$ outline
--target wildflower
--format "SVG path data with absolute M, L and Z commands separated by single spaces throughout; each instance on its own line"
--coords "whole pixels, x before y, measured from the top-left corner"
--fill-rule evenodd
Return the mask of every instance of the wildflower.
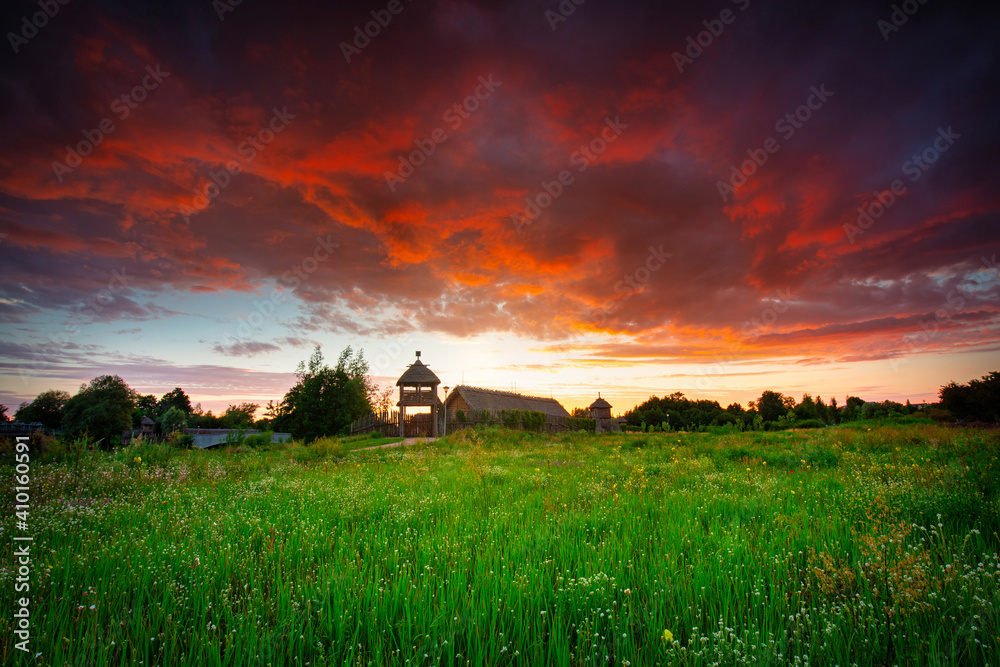
M 663 640 L 668 643 L 673 641 L 674 637 L 672 633 L 669 629 L 665 629 L 663 632 Z

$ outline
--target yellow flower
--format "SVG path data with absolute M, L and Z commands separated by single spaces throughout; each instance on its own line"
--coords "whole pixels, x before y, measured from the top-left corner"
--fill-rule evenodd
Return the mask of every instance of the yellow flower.
M 141 457 L 136 457 L 135 461 L 141 464 Z
M 790 493 L 795 494 L 795 491 L 793 490 L 790 491 L 792 492 Z
M 663 633 L 663 640 L 668 643 L 673 641 L 674 637 L 672 633 L 669 629 L 665 629 Z

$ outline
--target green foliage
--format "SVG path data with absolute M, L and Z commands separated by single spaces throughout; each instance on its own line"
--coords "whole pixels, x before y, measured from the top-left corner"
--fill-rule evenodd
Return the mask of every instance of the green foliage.
M 194 437 L 178 430 L 167 434 L 164 440 L 166 444 L 176 449 L 190 449 L 194 444 Z
M 546 414 L 540 411 L 524 411 L 522 414 L 522 425 L 525 430 L 541 433 L 545 430 L 546 422 Z
M 184 451 L 153 443 L 82 455 L 81 463 L 33 461 L 36 544 L 45 544 L 43 574 L 33 581 L 33 649 L 56 665 L 259 665 L 424 664 L 523 665 L 950 664 L 980 667 L 997 662 L 1000 601 L 1000 432 L 915 425 L 875 427 L 868 423 L 810 431 L 609 435 L 574 432 L 552 436 L 502 428 L 460 431 L 421 448 L 349 452 L 372 440 L 327 438 L 268 449 Z M 65 630 L 77 618 L 100 629 L 99 639 Z M 5 466 L 4 501 L 12 505 L 13 471 Z
M 350 450 L 350 446 L 341 438 L 321 437 L 311 442 L 307 446 L 294 450 L 292 455 L 293 459 L 301 463 L 312 463 L 342 459 Z
M 157 403 L 158 414 L 164 414 L 172 409 L 176 409 L 180 411 L 185 415 L 189 415 L 193 412 L 193 408 L 190 399 L 181 387 L 176 387 L 172 390 L 164 394 Z
M 456 420 L 460 423 L 467 423 L 467 417 L 465 411 L 461 409 L 457 409 L 455 414 Z
M 521 420 L 521 411 L 516 409 L 514 410 L 501 410 L 500 417 L 501 422 L 508 428 L 513 429 L 519 427 Z
M 82 386 L 76 395 L 68 400 L 63 409 L 62 427 L 68 436 L 76 437 L 86 432 L 105 448 L 113 446 L 120 442 L 122 431 L 131 430 L 132 412 L 135 406 L 136 394 L 121 377 L 104 375 L 94 379 L 87 385 Z
M 350 345 L 343 350 L 335 367 L 331 368 L 325 364 L 321 350 L 318 345 L 307 362 L 301 362 L 296 372 L 297 383 L 285 396 L 273 421 L 275 430 L 291 432 L 294 437 L 303 439 L 308 442 L 323 436 L 345 434 L 353 421 L 367 414 L 371 409 L 370 398 L 377 394 L 377 388 L 368 375 L 369 367 L 361 349 L 355 355 Z
M 184 429 L 186 426 L 186 413 L 176 407 L 171 407 L 160 417 L 160 424 L 161 430 L 165 435 L 175 431 Z
M 247 435 L 244 440 L 244 445 L 251 448 L 264 447 L 269 447 L 272 443 L 273 431 L 267 431 L 259 433 Z
M 939 389 L 940 407 L 961 420 L 991 422 L 1000 422 L 1000 372 L 994 371 L 978 379 L 971 380 L 968 384 L 961 385 L 951 382 Z
M 248 429 L 252 427 L 256 410 L 259 408 L 259 404 L 249 402 L 245 402 L 235 405 L 230 405 L 219 419 L 220 428 L 237 429 Z
M 769 390 L 765 390 L 757 401 L 750 403 L 751 409 L 755 409 L 761 416 L 764 422 L 774 422 L 784 417 L 795 404 L 793 399 L 780 393 Z M 786 422 L 787 425 L 792 422 Z
M 22 403 L 15 413 L 15 420 L 27 423 L 39 422 L 49 429 L 57 429 L 61 428 L 64 407 L 71 397 L 68 392 L 60 390 L 50 390 L 40 393 L 31 403 Z

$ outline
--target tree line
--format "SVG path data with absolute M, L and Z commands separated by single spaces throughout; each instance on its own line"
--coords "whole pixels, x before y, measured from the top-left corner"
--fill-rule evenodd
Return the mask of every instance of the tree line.
M 287 432 L 307 442 L 324 436 L 346 434 L 352 422 L 376 408 L 387 408 L 393 388 L 380 390 L 369 375 L 369 366 L 361 349 L 355 353 L 350 346 L 341 352 L 334 366 L 328 365 L 318 345 L 308 360 L 298 363 L 296 382 L 279 402 L 269 401 L 260 419 L 255 416 L 261 405 L 250 402 L 232 404 L 218 416 L 193 404 L 183 388 L 177 387 L 161 396 L 138 394 L 118 375 L 102 375 L 81 386 L 75 396 L 60 390 L 47 390 L 17 408 L 13 419 L 26 423 L 41 423 L 46 429 L 61 430 L 63 437 L 76 438 L 84 435 L 108 448 L 119 442 L 122 432 L 140 428 L 144 416 L 153 419 L 161 436 L 191 428 L 257 429 Z M 836 400 L 805 394 L 800 401 L 776 391 L 766 390 L 745 409 L 737 402 L 724 408 L 716 401 L 688 399 L 681 391 L 662 397 L 652 397 L 624 414 L 629 428 L 637 430 L 697 430 L 712 427 L 727 427 L 750 430 L 814 427 L 870 419 L 904 417 L 917 411 L 912 405 L 892 401 L 870 402 L 851 395 L 841 407 Z M 964 384 L 950 382 L 939 390 L 940 401 L 927 409 L 925 414 L 939 421 L 1000 422 L 1000 372 L 993 372 Z M 6 406 L 0 405 L 0 421 L 10 421 Z
M 158 435 L 163 436 L 188 429 L 210 428 L 267 430 L 289 432 L 296 438 L 308 441 L 327 435 L 345 434 L 354 420 L 371 411 L 373 402 L 385 403 L 388 393 L 380 391 L 369 375 L 369 367 L 361 349 L 356 353 L 348 346 L 340 355 L 334 367 L 326 365 L 321 349 L 318 345 L 308 360 L 299 363 L 296 373 L 297 382 L 279 402 L 269 401 L 260 419 L 255 416 L 261 405 L 251 402 L 233 404 L 220 414 L 202 410 L 200 404 L 194 405 L 185 391 L 179 386 L 161 396 L 137 393 L 118 375 L 102 375 L 81 386 L 74 396 L 63 390 L 49 390 L 38 394 L 34 400 L 20 404 L 14 415 L 14 420 L 26 423 L 40 423 L 47 429 L 60 431 L 65 438 L 87 437 L 107 448 L 119 443 L 123 432 L 140 429 L 144 416 L 155 422 Z M 6 406 L 0 405 L 0 421 L 10 421 Z
M 664 397 L 652 397 L 624 414 L 628 427 L 641 430 L 693 430 L 729 426 L 743 430 L 768 430 L 788 428 L 808 428 L 863 420 L 905 417 L 918 411 L 909 401 L 904 404 L 893 401 L 872 402 L 850 395 L 841 407 L 833 397 L 828 403 L 820 396 L 814 397 L 807 393 L 799 401 L 780 392 L 765 390 L 758 399 L 751 401 L 745 410 L 738 402 L 724 408 L 716 401 L 687 399 L 680 391 Z M 1000 372 L 992 372 L 980 379 L 962 385 L 952 382 L 940 388 L 938 403 L 927 407 L 926 415 L 938 421 L 965 421 L 1000 422 Z

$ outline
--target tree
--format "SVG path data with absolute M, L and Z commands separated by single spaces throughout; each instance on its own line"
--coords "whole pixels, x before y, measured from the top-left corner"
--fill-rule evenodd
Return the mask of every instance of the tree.
M 586 408 L 580 407 L 576 407 L 572 409 L 571 416 L 575 418 L 584 418 L 589 417 L 589 410 Z
M 320 345 L 316 346 L 309 360 L 298 365 L 296 372 L 297 382 L 284 397 L 274 423 L 275 429 L 291 432 L 295 437 L 310 441 L 323 436 L 345 433 L 352 422 L 371 410 L 371 400 L 376 397 L 377 387 L 368 375 L 369 367 L 362 350 L 355 355 L 350 345 L 343 350 L 335 367 L 331 368 L 325 364 Z
M 790 409 L 789 400 L 794 407 L 794 398 L 787 397 L 780 393 L 769 390 L 765 390 L 757 401 L 751 403 L 751 407 L 756 409 L 762 418 L 764 422 L 769 422 L 776 421 L 787 413 Z
M 794 414 L 797 419 L 817 419 L 818 415 L 817 406 L 815 400 L 807 393 L 803 395 L 802 401 L 798 405 L 794 407 Z
M 151 394 L 145 395 L 141 394 L 137 394 L 136 399 L 136 410 L 141 412 L 146 415 L 153 416 L 157 407 L 157 400 L 155 395 Z
M 161 414 L 165 414 L 171 408 L 176 408 L 183 412 L 186 417 L 194 412 L 190 399 L 181 387 L 176 387 L 172 390 L 164 394 L 160 399 L 157 405 L 158 410 Z
M 164 434 L 168 434 L 174 431 L 182 429 L 186 427 L 186 422 L 187 414 L 182 410 L 177 407 L 172 406 L 160 417 L 160 424 L 161 430 Z
M 974 379 L 967 384 L 961 385 L 951 382 L 941 387 L 939 394 L 941 407 L 959 419 L 966 420 L 990 422 L 1000 422 L 1000 372 L 994 371 L 984 376 L 980 379 Z
M 49 390 L 39 394 L 31 403 L 22 403 L 15 414 L 15 420 L 27 423 L 40 422 L 48 429 L 57 429 L 61 427 L 64 407 L 70 399 L 70 394 L 62 390 Z
M 67 401 L 63 409 L 62 427 L 71 438 L 86 433 L 108 447 L 119 441 L 122 432 L 131 429 L 131 415 L 136 403 L 136 392 L 130 388 L 124 380 L 118 376 L 105 375 L 94 379 L 87 385 L 82 385 L 78 393 Z
M 0 423 L 5 423 L 10 421 L 10 418 L 7 414 L 8 409 L 6 405 L 0 404 Z
M 862 411 L 865 401 L 859 397 L 849 396 L 846 400 L 843 412 L 843 421 L 847 422 L 856 420 L 862 417 Z
M 816 417 L 827 424 L 831 423 L 830 415 L 828 406 L 824 404 L 823 400 L 821 396 L 817 396 L 815 400 Z
M 378 389 L 371 401 L 373 409 L 380 411 L 390 411 L 394 405 L 395 386 L 387 385 L 386 387 Z
M 253 422 L 255 413 L 259 407 L 259 404 L 249 402 L 245 402 L 235 405 L 229 405 L 226 410 L 220 418 L 223 428 L 235 429 L 236 428 L 250 428 Z

